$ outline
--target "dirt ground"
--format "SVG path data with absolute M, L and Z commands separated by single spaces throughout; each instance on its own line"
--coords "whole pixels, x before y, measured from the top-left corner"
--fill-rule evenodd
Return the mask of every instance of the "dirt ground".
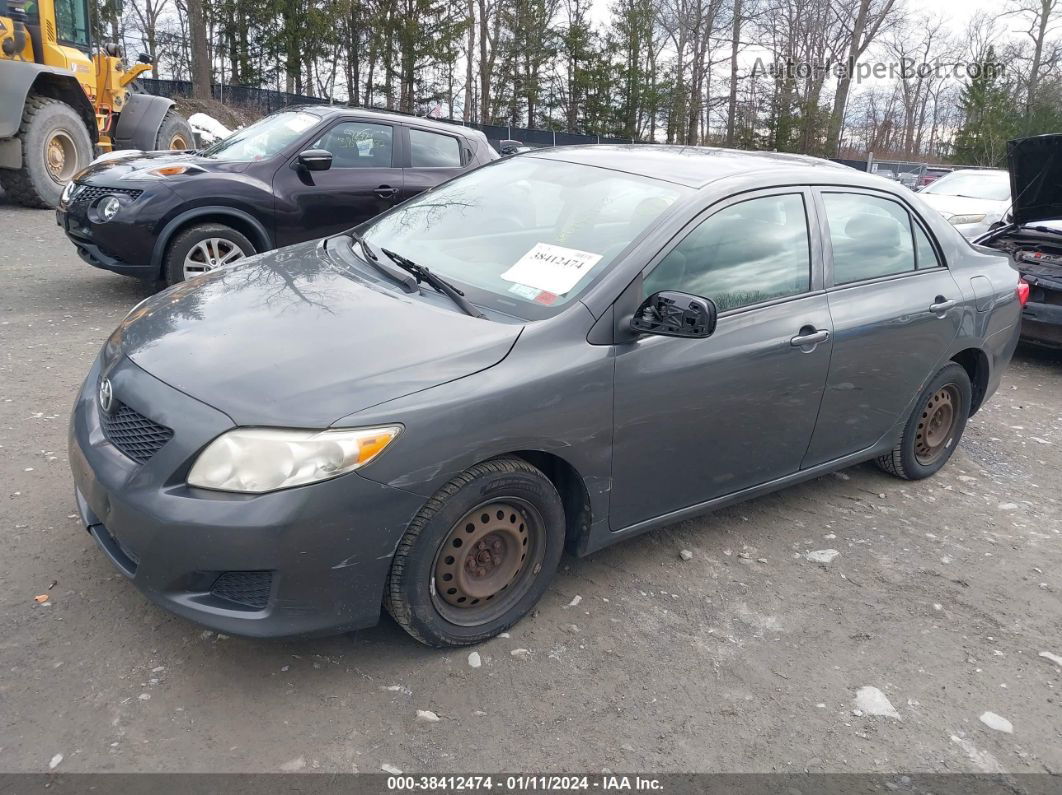
M 470 665 L 469 650 L 442 652 L 418 646 L 386 618 L 377 628 L 327 640 L 263 642 L 218 636 L 150 605 L 105 559 L 76 519 L 66 453 L 66 419 L 76 390 L 104 338 L 148 288 L 81 263 L 49 213 L 0 203 L 0 771 L 380 771 L 383 764 L 408 772 L 513 771 L 923 771 L 1062 772 L 1062 357 L 1020 350 L 995 398 L 971 422 L 960 450 L 941 474 L 926 481 L 906 484 L 865 465 L 639 538 L 581 560 L 569 559 L 534 615 L 478 649 L 480 667 Z M 838 551 L 828 565 L 810 561 L 807 552 Z M 439 721 L 417 719 L 418 709 L 436 712 Z

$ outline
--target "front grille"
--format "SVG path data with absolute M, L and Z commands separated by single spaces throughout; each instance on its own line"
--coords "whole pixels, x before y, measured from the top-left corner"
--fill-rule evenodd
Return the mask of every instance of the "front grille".
M 139 464 L 145 463 L 174 436 L 172 430 L 155 422 L 129 407 L 117 401 L 111 413 L 100 411 L 101 422 L 105 436 L 121 452 Z
M 107 194 L 119 194 L 127 196 L 131 199 L 135 199 L 143 193 L 143 190 L 127 188 L 115 188 L 92 186 L 78 184 L 70 200 L 70 204 L 91 203 Z
M 272 583 L 272 571 L 229 571 L 220 575 L 211 588 L 211 594 L 216 597 L 249 607 L 260 609 L 267 605 Z

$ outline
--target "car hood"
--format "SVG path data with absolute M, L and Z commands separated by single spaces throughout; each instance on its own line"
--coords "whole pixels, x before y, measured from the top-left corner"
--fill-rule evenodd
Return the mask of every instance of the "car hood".
M 1012 217 L 1015 224 L 1022 225 L 1033 222 L 1062 218 L 1062 134 L 1047 134 L 1008 142 L 1008 161 L 1013 201 Z
M 195 153 L 176 153 L 172 151 L 145 152 L 137 150 L 123 150 L 98 157 L 85 169 L 75 176 L 75 181 L 93 183 L 99 182 L 109 184 L 116 179 L 128 178 L 131 173 L 143 169 L 160 167 L 171 164 L 182 164 L 191 163 L 208 171 L 215 171 L 232 165 L 200 156 Z
M 373 281 L 329 253 L 319 240 L 249 258 L 247 262 L 214 271 L 159 293 L 133 309 L 109 341 L 107 366 L 120 352 L 150 374 L 193 397 L 226 413 L 238 425 L 322 428 L 351 413 L 486 369 L 506 358 L 523 326 L 475 318 L 427 299 L 406 294 Z
M 1001 216 L 1008 206 L 1008 202 L 1002 201 L 921 192 L 917 195 L 927 204 L 946 218 L 958 215 L 972 215 L 980 214 Z

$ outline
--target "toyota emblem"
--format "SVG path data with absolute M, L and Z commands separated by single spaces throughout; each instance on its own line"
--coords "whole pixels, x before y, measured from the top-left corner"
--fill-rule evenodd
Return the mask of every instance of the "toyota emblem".
M 109 379 L 105 378 L 100 383 L 98 393 L 98 397 L 100 408 L 106 413 L 111 413 L 113 402 L 113 390 L 112 385 Z

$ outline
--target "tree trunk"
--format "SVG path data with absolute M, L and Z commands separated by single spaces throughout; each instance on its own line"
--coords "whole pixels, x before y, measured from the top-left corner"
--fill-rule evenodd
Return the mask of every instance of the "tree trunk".
M 733 19 L 731 49 L 730 82 L 728 105 L 728 117 L 726 135 L 726 146 L 731 148 L 735 146 L 737 103 L 738 77 L 738 59 L 740 42 L 741 28 L 742 0 L 734 0 L 733 7 Z
M 861 51 L 861 42 L 866 26 L 869 10 L 870 0 L 861 0 L 849 44 L 849 51 L 844 74 L 839 78 L 830 120 L 826 144 L 826 154 L 830 156 L 836 156 L 840 141 L 846 107 L 852 80 L 852 74 Z
M 206 28 L 202 0 L 187 0 L 188 15 L 191 43 L 191 65 L 193 96 L 198 99 L 211 99 L 211 68 L 208 48 Z
M 476 41 L 476 29 L 475 0 L 467 0 L 468 21 L 465 80 L 464 91 L 464 98 L 462 112 L 462 121 L 467 123 L 473 120 L 474 116 L 473 96 L 474 92 L 474 72 L 473 63 Z

